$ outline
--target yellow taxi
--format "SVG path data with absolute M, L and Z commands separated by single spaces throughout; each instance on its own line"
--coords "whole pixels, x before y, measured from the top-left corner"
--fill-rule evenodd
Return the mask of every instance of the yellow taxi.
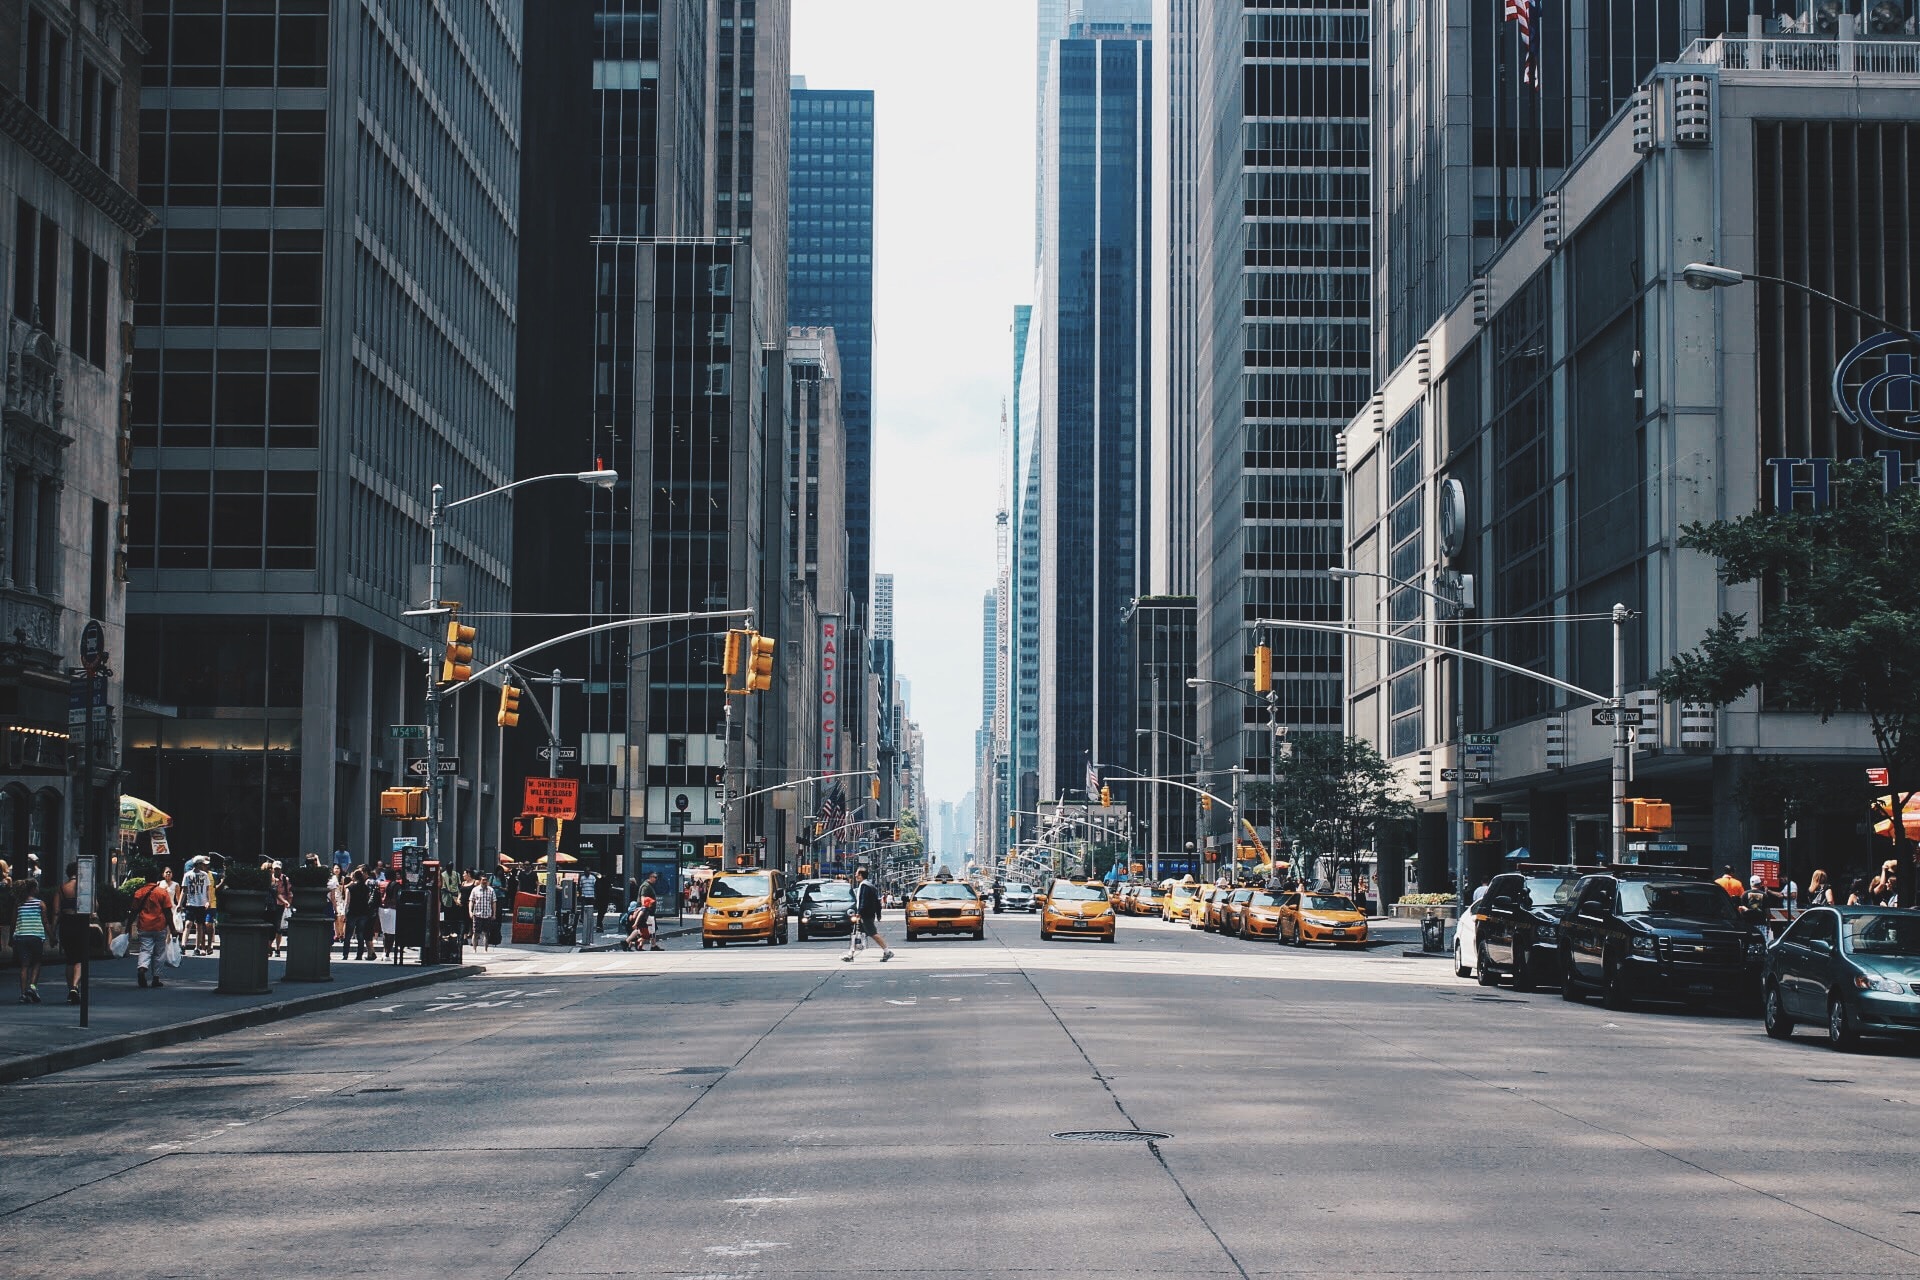
M 1226 909 L 1234 892 L 1232 886 L 1217 886 L 1207 899 L 1203 926 L 1205 930 L 1213 932 L 1226 932 L 1228 925 Z
M 1215 892 L 1215 885 L 1203 884 L 1195 887 L 1187 919 L 1188 926 L 1192 929 L 1203 930 L 1207 928 L 1207 913 L 1210 902 Z
M 1291 891 L 1283 895 L 1278 913 L 1278 941 L 1302 947 L 1309 942 L 1325 942 L 1337 945 L 1364 945 L 1368 939 L 1367 915 L 1357 909 L 1351 899 L 1343 895 L 1310 891 Z
M 1162 918 L 1169 922 L 1182 922 L 1189 919 L 1191 911 L 1202 886 L 1181 882 L 1170 885 L 1161 907 Z
M 1156 917 L 1161 915 L 1166 892 L 1158 886 L 1143 883 L 1139 887 L 1133 899 L 1134 905 L 1133 914 L 1141 916 Z
M 702 946 L 708 948 L 736 942 L 763 942 L 769 945 L 785 944 L 788 940 L 788 913 L 783 872 L 769 869 L 745 869 L 713 875 L 709 885 L 706 903 L 702 915 Z
M 1115 943 L 1116 922 L 1113 905 L 1104 886 L 1081 877 L 1056 879 L 1041 901 L 1040 938 L 1046 942 L 1059 937 L 1096 937 L 1107 943 Z
M 976 939 L 984 939 L 985 905 L 977 890 L 966 881 L 943 876 L 919 884 L 906 899 L 905 937 L 910 943 L 925 935 L 949 933 L 965 933 Z
M 1239 913 L 1239 936 L 1244 939 L 1259 940 L 1275 940 L 1278 936 L 1280 907 L 1283 895 L 1275 890 L 1255 889 Z

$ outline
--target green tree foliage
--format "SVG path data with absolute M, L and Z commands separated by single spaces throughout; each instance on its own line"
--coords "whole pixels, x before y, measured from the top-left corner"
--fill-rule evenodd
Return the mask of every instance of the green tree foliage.
M 1722 580 L 1733 585 L 1760 582 L 1766 602 L 1757 627 L 1745 615 L 1723 614 L 1695 650 L 1678 655 L 1654 682 L 1665 698 L 1724 706 L 1763 685 L 1769 700 L 1829 717 L 1847 712 L 1866 716 L 1898 807 L 1920 786 L 1920 594 L 1915 591 L 1916 554 L 1920 554 L 1920 489 L 1903 485 L 1895 496 L 1886 496 L 1878 464 L 1856 463 L 1835 469 L 1832 504 L 1818 511 L 1763 512 L 1683 528 L 1678 544 L 1716 557 Z M 1899 822 L 1894 835 L 1906 873 L 1902 902 L 1914 901 L 1912 849 Z
M 1366 739 L 1313 732 L 1290 739 L 1291 751 L 1276 757 L 1273 783 L 1255 781 L 1246 787 L 1250 806 L 1270 805 L 1279 817 L 1278 828 L 1293 841 L 1297 857 L 1303 850 L 1321 863 L 1330 880 L 1336 880 L 1341 868 L 1356 865 L 1358 853 L 1372 843 L 1385 826 L 1413 818 L 1413 805 L 1399 794 L 1399 779 L 1390 765 Z

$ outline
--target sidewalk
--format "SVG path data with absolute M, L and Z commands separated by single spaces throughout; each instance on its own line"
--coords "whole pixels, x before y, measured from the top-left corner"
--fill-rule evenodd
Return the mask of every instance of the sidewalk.
M 158 990 L 138 988 L 132 959 L 96 959 L 90 966 L 89 1027 L 78 1026 L 80 1007 L 67 1004 L 63 964 L 43 967 L 39 984 L 42 1005 L 18 1005 L 18 969 L 0 971 L 0 1084 L 340 1006 L 416 987 L 484 973 L 484 964 L 427 967 L 372 961 L 332 961 L 333 981 L 324 983 L 285 982 L 283 960 L 269 960 L 270 992 L 252 997 L 216 994 L 218 959 L 187 957 L 179 969 L 163 970 L 166 986 Z

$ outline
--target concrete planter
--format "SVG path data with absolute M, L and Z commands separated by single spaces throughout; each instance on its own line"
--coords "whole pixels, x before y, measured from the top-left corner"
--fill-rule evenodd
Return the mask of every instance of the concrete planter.
M 325 887 L 295 887 L 293 894 L 294 913 L 288 930 L 286 967 L 283 980 L 294 982 L 331 982 L 330 960 L 333 937 L 333 914 L 330 894 Z
M 266 890 L 222 888 L 218 903 L 220 945 L 217 992 L 249 995 L 269 993 L 268 957 L 276 927 L 265 915 L 272 895 Z
M 1459 904 L 1445 904 L 1423 905 L 1396 903 L 1390 908 L 1390 913 L 1394 918 L 1407 919 L 1421 919 L 1430 914 L 1438 914 L 1444 919 L 1449 921 L 1457 919 L 1460 909 Z

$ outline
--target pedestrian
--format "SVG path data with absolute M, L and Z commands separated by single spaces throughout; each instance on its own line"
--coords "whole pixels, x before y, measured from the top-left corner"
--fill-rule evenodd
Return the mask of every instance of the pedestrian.
M 633 951 L 648 950 L 664 950 L 658 939 L 657 927 L 656 900 L 652 897 L 643 895 L 627 919 L 629 931 L 622 948 Z
M 397 910 L 401 893 L 401 881 L 396 877 L 387 880 L 380 893 L 378 912 L 378 922 L 382 937 L 384 957 L 397 962 L 400 957 L 400 950 L 397 945 Z
M 336 848 L 332 855 L 332 864 L 339 869 L 343 880 L 349 876 L 353 866 L 353 859 L 351 853 L 344 846 Z
M 347 894 L 348 935 L 342 946 L 342 960 L 348 959 L 349 944 L 355 948 L 354 959 L 372 959 L 373 943 L 372 939 L 377 917 L 375 890 L 364 868 L 355 868 L 348 883 Z
M 350 882 L 347 871 L 337 863 L 333 868 L 328 887 L 329 900 L 333 910 L 333 941 L 342 943 L 346 941 L 348 926 L 348 891 Z
M 612 895 L 610 884 L 607 878 L 591 875 L 586 877 L 594 882 L 589 894 L 594 922 L 594 932 L 604 932 L 604 917 Z
M 12 921 L 14 954 L 19 966 L 20 1004 L 37 1004 L 41 1002 L 36 986 L 47 936 L 47 919 L 45 905 L 38 896 L 38 881 L 30 876 L 14 886 L 15 907 Z
M 1809 907 L 1834 905 L 1834 893 L 1826 871 L 1822 869 L 1816 869 L 1811 876 L 1808 887 L 1806 902 Z
M 889 961 L 894 954 L 877 932 L 882 904 L 878 890 L 869 881 L 867 868 L 862 867 L 855 869 L 853 890 L 857 920 L 853 937 L 864 937 L 881 948 L 881 962 Z M 850 940 L 849 952 L 841 958 L 846 962 L 852 962 L 858 953 Z
M 8 948 L 13 931 L 14 909 L 17 901 L 10 864 L 5 861 L 0 861 L 0 951 Z
M 583 871 L 578 878 L 579 913 L 582 920 L 593 920 L 597 929 L 599 918 L 596 910 L 599 887 L 599 877 L 591 871 Z
M 1851 884 L 1845 905 L 1851 906 L 1866 905 L 1872 905 L 1869 896 L 1869 882 L 1867 877 L 1856 877 Z
M 468 915 L 471 922 L 473 945 L 488 950 L 498 938 L 498 900 L 492 885 L 484 875 L 475 878 L 468 891 L 467 902 Z
M 1738 900 L 1744 895 L 1745 887 L 1735 873 L 1731 865 L 1727 865 L 1723 867 L 1722 875 L 1714 881 L 1732 898 Z
M 78 862 L 72 862 L 67 865 L 66 879 L 60 887 L 56 900 L 56 909 L 58 936 L 66 967 L 67 999 L 68 1004 L 79 1004 L 81 1000 L 79 987 L 82 962 L 91 943 L 91 932 L 94 918 L 91 912 L 83 913 L 78 910 Z
M 1901 905 L 1899 895 L 1899 866 L 1896 859 L 1889 859 L 1883 863 L 1879 874 L 1873 878 L 1868 885 L 1866 899 L 1872 905 L 1896 908 Z
M 1751 877 L 1748 889 L 1742 899 L 1741 910 L 1747 922 L 1764 926 L 1768 923 L 1770 910 L 1784 903 L 1782 895 L 1768 888 L 1762 876 L 1756 874 Z
M 648 873 L 639 887 L 635 901 L 651 898 L 655 900 L 656 907 L 662 896 L 658 873 Z
M 272 900 L 269 907 L 269 913 L 275 925 L 270 954 L 280 956 L 284 938 L 291 920 L 293 898 L 290 878 L 285 874 L 281 861 L 274 860 L 262 865 L 264 869 L 269 871 L 272 883 Z
M 183 946 L 190 937 L 195 955 L 204 956 L 211 953 L 211 935 L 210 916 L 212 900 L 212 878 L 208 868 L 208 860 L 203 854 L 190 859 L 181 885 L 182 909 L 186 927 L 183 931 Z
M 133 915 L 130 926 L 132 935 L 131 948 L 137 956 L 136 971 L 138 987 L 163 987 L 157 960 L 168 938 L 173 935 L 173 900 L 164 880 L 156 880 L 142 886 L 133 893 Z

